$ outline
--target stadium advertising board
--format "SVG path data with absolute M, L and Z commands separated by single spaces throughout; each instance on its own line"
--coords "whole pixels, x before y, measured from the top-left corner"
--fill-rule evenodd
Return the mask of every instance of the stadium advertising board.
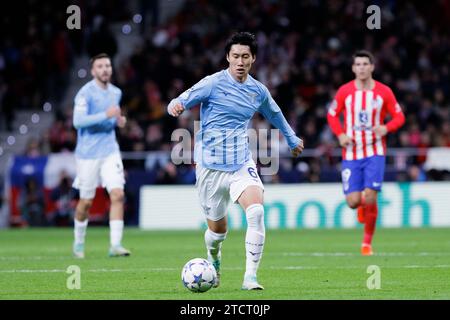
M 265 185 L 265 216 L 266 228 L 361 228 L 357 221 L 355 211 L 347 207 L 341 189 L 341 184 L 337 183 L 323 184 Z M 439 227 L 450 226 L 450 183 L 444 182 L 428 183 L 385 183 L 382 191 L 379 195 L 379 216 L 376 224 L 381 227 Z M 200 207 L 196 188 L 192 186 L 145 186 L 141 188 L 140 201 L 140 228 L 145 229 L 197 229 L 205 227 L 203 214 Z M 239 229 L 245 227 L 245 218 L 243 210 L 236 203 L 229 206 L 229 226 L 233 229 Z

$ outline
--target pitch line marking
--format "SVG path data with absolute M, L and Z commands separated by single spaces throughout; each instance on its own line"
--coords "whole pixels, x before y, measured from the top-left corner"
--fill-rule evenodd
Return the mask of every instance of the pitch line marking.
M 85 271 L 94 273 L 135 272 L 158 272 L 162 271 L 167 272 L 172 272 L 179 271 L 178 268 L 152 268 L 130 269 L 107 269 L 103 268 L 101 269 L 92 269 Z M 67 269 L 11 269 L 9 270 L 0 270 L 0 273 L 65 273 Z M 329 266 L 269 266 L 268 269 L 275 270 L 310 270 L 329 269 Z M 384 268 L 401 268 L 414 269 L 422 268 L 431 269 L 435 268 L 442 269 L 450 269 L 450 265 L 403 265 L 401 266 L 384 266 Z M 340 269 L 360 269 L 365 267 L 363 266 L 336 266 L 333 268 Z M 244 267 L 229 267 L 223 269 L 228 271 L 237 270 L 244 270 Z
M 303 252 L 282 252 L 281 254 L 284 256 L 302 256 L 325 257 L 329 256 L 336 257 L 360 256 L 360 253 L 346 252 L 311 252 L 307 253 Z M 449 256 L 450 252 L 419 252 L 415 253 L 395 252 L 384 252 L 376 253 L 375 256 Z

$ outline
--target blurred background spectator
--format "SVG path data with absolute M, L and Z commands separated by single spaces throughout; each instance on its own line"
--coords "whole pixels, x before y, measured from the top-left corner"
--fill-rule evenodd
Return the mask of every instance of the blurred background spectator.
M 45 215 L 45 209 L 44 194 L 42 188 L 40 188 L 34 178 L 31 177 L 26 180 L 24 191 L 21 193 L 20 202 L 20 208 L 25 225 L 30 226 L 43 226 L 47 225 L 47 221 Z
M 55 204 L 55 210 L 50 214 L 49 221 L 51 225 L 62 226 L 70 226 L 72 222 L 74 215 L 77 202 L 77 194 L 76 190 L 72 188 L 73 181 L 67 174 L 63 172 L 60 178 L 60 182 L 58 186 L 52 190 L 51 195 L 51 199 Z

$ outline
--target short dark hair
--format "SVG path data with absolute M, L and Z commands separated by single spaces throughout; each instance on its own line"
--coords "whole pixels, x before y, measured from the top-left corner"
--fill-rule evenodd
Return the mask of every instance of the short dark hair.
M 355 52 L 352 57 L 352 63 L 354 63 L 355 59 L 358 57 L 366 57 L 368 58 L 370 63 L 373 64 L 375 60 L 373 54 L 370 52 L 366 50 L 360 50 L 356 52 Z
M 107 58 L 111 60 L 110 56 L 108 54 L 104 53 L 101 53 L 96 55 L 92 57 L 91 56 L 90 63 L 90 68 L 92 68 L 95 61 L 99 59 L 106 58 Z
M 227 42 L 225 47 L 225 51 L 226 55 L 228 55 L 231 49 L 232 45 L 236 44 L 245 45 L 249 46 L 252 56 L 255 56 L 257 52 L 257 45 L 256 36 L 253 34 L 249 32 L 236 32 L 229 38 Z

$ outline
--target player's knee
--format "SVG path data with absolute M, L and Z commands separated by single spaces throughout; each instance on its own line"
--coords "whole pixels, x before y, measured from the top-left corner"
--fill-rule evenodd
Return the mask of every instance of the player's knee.
M 247 223 L 248 227 L 251 228 L 262 230 L 264 229 L 264 209 L 263 205 L 259 204 L 252 204 L 246 209 L 246 213 Z
M 352 209 L 356 209 L 359 205 L 360 204 L 360 200 L 355 198 L 346 198 L 348 206 Z
M 365 203 L 368 204 L 375 204 L 377 200 L 377 199 L 376 195 L 375 197 L 366 197 L 365 199 Z
M 80 211 L 87 214 L 89 210 L 92 206 L 93 202 L 93 199 L 80 199 L 78 204 L 79 210 Z
M 366 190 L 365 193 L 365 203 L 368 204 L 372 204 L 376 203 L 377 199 L 377 191 L 371 190 Z
M 226 234 L 227 232 L 227 227 L 226 223 L 217 223 L 215 224 L 211 224 L 208 226 L 208 230 L 215 234 Z
M 124 200 L 124 191 L 120 189 L 113 189 L 110 193 L 110 198 L 111 202 L 116 203 L 122 203 Z
M 227 231 L 225 227 L 225 232 L 223 229 L 219 231 L 223 231 L 221 232 L 216 232 L 208 228 L 206 232 L 208 237 L 209 237 L 215 241 L 217 241 L 221 242 L 225 240 L 227 235 Z

